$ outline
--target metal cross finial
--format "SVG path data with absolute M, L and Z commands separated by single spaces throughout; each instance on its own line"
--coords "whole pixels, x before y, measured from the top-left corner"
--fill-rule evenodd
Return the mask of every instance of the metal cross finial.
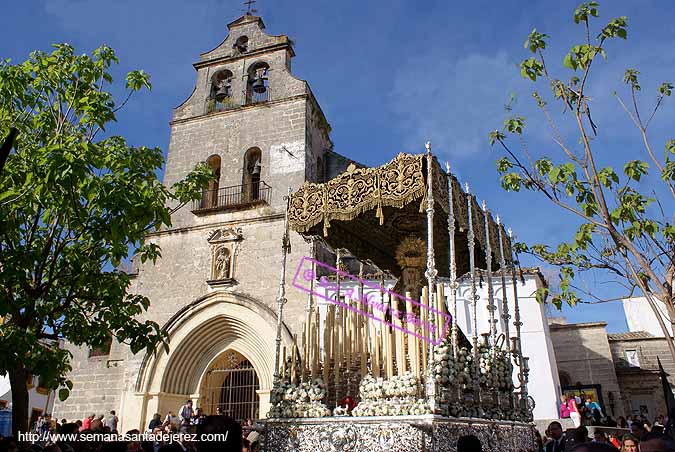
M 247 7 L 247 14 L 251 14 L 252 12 L 256 12 L 256 10 L 254 9 L 252 9 L 252 5 L 256 3 L 256 0 L 247 0 L 242 3 Z

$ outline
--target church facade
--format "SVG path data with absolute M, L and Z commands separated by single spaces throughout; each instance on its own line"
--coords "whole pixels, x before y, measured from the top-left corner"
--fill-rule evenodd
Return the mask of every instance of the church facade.
M 230 35 L 214 49 L 201 55 L 195 66 L 198 77 L 192 95 L 174 110 L 164 182 L 168 186 L 182 179 L 199 161 L 209 164 L 218 176 L 198 203 L 183 207 L 172 216 L 173 228 L 152 233 L 151 240 L 162 248 L 162 258 L 155 264 L 134 265 L 131 292 L 147 295 L 152 303 L 144 317 L 157 321 L 169 333 L 171 351 L 133 355 L 124 344 L 113 343 L 107 351 L 72 348 L 74 388 L 68 400 L 57 404 L 53 413 L 59 418 L 78 419 L 89 414 L 118 410 L 124 429 L 144 427 L 154 413 L 175 412 L 190 397 L 209 412 L 225 405 L 237 418 L 264 417 L 268 409 L 269 393 L 272 386 L 276 330 L 276 303 L 281 266 L 285 195 L 306 181 L 321 181 L 329 166 L 342 165 L 339 157 L 330 152 L 329 126 L 307 83 L 291 74 L 293 47 L 288 37 L 266 35 L 261 17 L 246 15 L 228 25 Z M 282 343 L 287 346 L 302 322 L 303 297 L 291 287 L 287 290 Z M 293 269 L 309 245 L 297 234 L 292 234 L 288 267 Z
M 174 110 L 164 182 L 168 186 L 182 179 L 197 163 L 206 162 L 217 176 L 198 202 L 181 208 L 172 216 L 172 228 L 151 233 L 149 239 L 161 247 L 162 257 L 154 264 L 132 265 L 133 282 L 129 292 L 146 295 L 152 302 L 144 316 L 160 324 L 169 336 L 169 350 L 133 355 L 125 345 L 113 342 L 107 350 L 71 347 L 73 391 L 65 402 L 55 402 L 54 415 L 59 418 L 77 419 L 114 410 L 120 415 L 121 429 L 144 428 L 155 413 L 175 412 L 190 398 L 209 415 L 220 408 L 238 419 L 264 418 L 270 409 L 269 398 L 274 376 L 278 295 L 282 260 L 282 238 L 284 231 L 285 195 L 308 182 L 322 182 L 332 178 L 354 163 L 333 151 L 329 135 L 330 127 L 308 84 L 292 75 L 293 42 L 286 36 L 267 35 L 261 18 L 247 14 L 228 25 L 229 35 L 217 48 L 202 54 L 194 65 L 198 76 L 192 94 Z M 534 302 L 533 293 L 544 281 L 535 273 L 522 279 L 523 311 L 525 352 L 530 354 L 530 394 L 536 399 L 535 418 L 556 418 L 556 395 L 560 390 L 544 307 Z M 307 294 L 287 283 L 281 346 L 291 346 L 294 335 L 302 336 Z M 304 256 L 314 255 L 312 246 L 300 234 L 292 232 L 287 267 L 290 278 Z M 463 331 L 470 327 L 464 313 L 459 319 Z

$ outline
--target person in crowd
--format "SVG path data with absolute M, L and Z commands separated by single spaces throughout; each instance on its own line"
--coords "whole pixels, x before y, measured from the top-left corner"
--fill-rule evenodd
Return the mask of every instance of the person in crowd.
M 566 443 L 566 451 L 578 444 L 592 442 L 588 436 L 588 430 L 586 426 L 583 425 L 577 428 L 569 430 L 566 436 L 568 437 Z
M 254 431 L 250 431 L 246 437 L 246 439 L 250 442 L 252 446 L 256 443 L 259 443 L 260 439 L 260 435 L 257 431 L 253 430 Z
M 58 445 L 54 444 L 49 444 L 51 445 L 47 445 L 43 450 L 42 448 L 42 452 L 62 452 Z
M 242 442 L 242 447 L 241 451 L 244 452 L 251 452 L 251 444 L 247 439 L 243 439 Z
M 132 438 L 136 440 L 131 440 L 127 442 L 127 452 L 143 452 L 141 446 L 140 441 L 137 440 L 140 433 L 139 429 L 133 429 L 126 432 L 126 437 L 131 439 Z
M 457 452 L 483 452 L 481 441 L 474 435 L 465 435 L 458 438 L 457 443 Z
M 576 429 L 581 425 L 581 416 L 580 411 L 576 402 L 576 399 L 572 397 L 568 398 L 564 393 L 561 397 L 561 400 L 568 406 L 569 416 L 572 420 Z
M 170 410 L 167 415 L 164 421 L 163 426 L 165 427 L 170 425 L 171 426 L 178 426 L 179 420 L 177 416 Z
M 111 432 L 112 431 L 117 431 L 117 427 L 119 420 L 119 419 L 116 415 L 116 414 L 115 410 L 111 410 L 108 417 L 106 418 L 104 422 L 104 426 L 109 428 Z
M 594 432 L 594 437 L 593 442 L 609 443 L 609 441 L 606 433 L 602 431 L 596 429 Z
M 621 444 L 621 449 L 620 447 L 621 452 L 638 452 L 639 440 L 634 436 L 630 434 L 626 434 L 622 437 Z
M 585 442 L 587 443 L 580 443 L 571 448 L 569 452 L 618 452 L 611 444 L 607 443 Z
M 561 401 L 559 409 L 559 415 L 561 419 L 570 418 L 570 412 L 568 404 L 568 399 L 567 397 L 564 393 L 561 397 Z
M 605 416 L 599 403 L 595 401 L 593 401 L 591 397 L 587 397 L 585 401 L 585 406 L 590 414 L 590 416 L 596 424 L 594 425 L 600 425 L 601 419 Z
M 153 432 L 156 428 L 161 427 L 162 423 L 161 419 L 161 415 L 159 413 L 155 413 L 148 426 L 148 431 Z
M 205 416 L 202 409 L 201 408 L 197 408 L 194 416 L 191 422 L 195 425 L 199 425 L 203 423 L 205 418 Z
M 652 424 L 646 419 L 642 419 L 641 421 L 643 428 L 644 431 L 648 433 L 652 431 Z
M 191 421 L 194 415 L 193 404 L 192 400 L 188 399 L 185 405 L 182 406 L 179 412 L 179 418 L 180 422 L 181 430 L 185 430 L 191 425 Z
M 196 446 L 197 452 L 238 452 L 242 450 L 242 430 L 240 424 L 230 417 L 226 416 L 211 415 L 205 417 L 204 422 L 196 427 L 197 438 L 198 440 Z M 208 441 L 201 439 L 213 434 L 219 434 L 220 440 Z
M 675 452 L 675 441 L 669 437 L 663 434 L 651 433 L 645 433 L 641 438 L 639 446 L 639 452 Z
M 102 429 L 103 425 L 103 421 L 104 415 L 102 414 L 97 416 L 92 420 L 90 425 L 90 429 L 94 431 L 99 431 Z
M 82 422 L 81 426 L 80 431 L 91 430 L 91 426 L 92 422 L 95 418 L 96 414 L 91 414 L 85 418 Z
M 609 441 L 616 449 L 620 449 L 621 447 L 621 443 L 617 437 L 615 432 L 613 432 L 609 434 Z
M 618 425 L 617 421 L 612 418 L 614 417 L 607 415 L 609 416 L 606 416 L 604 424 L 609 427 L 617 427 Z
M 536 452 L 545 452 L 544 449 L 544 442 L 542 437 L 538 430 L 535 430 L 535 434 Z
M 617 419 L 617 426 L 620 428 L 628 429 L 628 425 L 626 421 L 626 418 L 622 416 L 619 416 Z
M 630 427 L 629 429 L 631 434 L 637 438 L 641 437 L 643 433 L 643 428 L 640 422 L 633 420 L 633 422 L 631 422 Z
M 545 444 L 544 448 L 545 452 L 561 452 L 565 451 L 566 436 L 563 431 L 562 425 L 558 421 L 554 421 L 549 424 L 547 430 L 547 434 L 551 439 Z

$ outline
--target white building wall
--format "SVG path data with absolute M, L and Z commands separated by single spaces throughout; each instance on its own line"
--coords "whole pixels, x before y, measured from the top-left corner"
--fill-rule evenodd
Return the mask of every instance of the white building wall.
M 55 392 L 51 391 L 47 394 L 42 394 L 36 391 L 36 386 L 33 386 L 29 391 L 29 396 L 28 415 L 30 416 L 33 410 L 40 410 L 41 414 L 47 413 L 51 414 L 54 402 Z M 8 375 L 0 376 L 0 401 L 6 402 L 8 410 L 12 408 L 12 397 L 11 386 Z M 38 378 L 34 376 L 34 385 L 37 385 Z
M 644 331 L 649 333 L 656 337 L 666 337 L 658 322 L 658 318 L 645 297 L 633 297 L 622 300 L 622 302 L 629 331 L 633 332 L 638 331 Z M 672 325 L 668 317 L 666 309 L 662 302 L 655 299 L 654 300 L 659 309 L 661 318 L 669 330 L 671 335 L 673 334 Z

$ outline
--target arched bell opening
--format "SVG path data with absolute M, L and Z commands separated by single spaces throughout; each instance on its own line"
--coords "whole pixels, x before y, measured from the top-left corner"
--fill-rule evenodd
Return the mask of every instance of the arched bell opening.
M 262 164 L 262 154 L 260 149 L 256 147 L 247 150 L 244 157 L 244 163 L 242 183 L 245 202 L 252 202 L 261 199 L 260 185 L 261 181 Z
M 203 192 L 202 197 L 201 208 L 212 208 L 218 206 L 219 194 L 219 188 L 221 169 L 221 160 L 220 156 L 213 154 L 206 161 L 207 166 L 214 172 L 214 178 L 208 184 L 207 188 Z
M 221 111 L 230 109 L 236 107 L 234 103 L 232 83 L 233 75 L 231 71 L 227 70 L 219 70 L 211 78 L 211 85 L 207 112 Z
M 268 76 L 269 70 L 269 65 L 264 62 L 258 62 L 250 66 L 247 72 L 248 78 L 246 96 L 246 103 L 250 104 L 268 101 L 270 97 L 270 89 Z

